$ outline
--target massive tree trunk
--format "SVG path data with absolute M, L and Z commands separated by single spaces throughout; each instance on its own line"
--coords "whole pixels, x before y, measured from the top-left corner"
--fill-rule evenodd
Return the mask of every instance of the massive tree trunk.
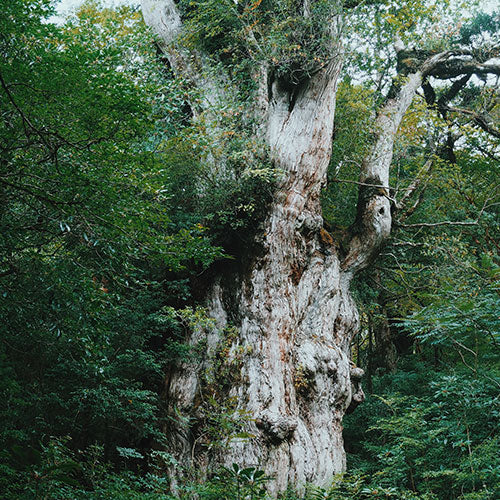
M 285 490 L 289 484 L 300 486 L 307 482 L 324 485 L 345 468 L 342 434 L 342 418 L 349 406 L 362 400 L 363 394 L 359 384 L 362 372 L 351 365 L 349 357 L 350 340 L 358 325 L 358 312 L 348 289 L 355 268 L 362 268 L 376 241 L 356 250 L 355 266 L 343 259 L 334 240 L 323 228 L 319 194 L 326 181 L 326 173 L 330 158 L 337 80 L 341 65 L 341 55 L 335 33 L 339 31 L 340 17 L 332 17 L 332 53 L 330 63 L 299 84 L 291 87 L 273 76 L 273 72 L 261 65 L 256 111 L 261 119 L 260 132 L 268 145 L 273 162 L 284 174 L 257 239 L 260 251 L 242 271 L 219 276 L 210 288 L 206 301 L 209 315 L 216 319 L 219 332 L 230 324 L 239 332 L 227 352 L 227 364 L 237 368 L 227 394 L 218 394 L 222 398 L 235 397 L 239 408 L 248 414 L 247 430 L 256 437 L 246 440 L 235 440 L 219 455 L 198 454 L 196 436 L 185 423 L 169 435 L 176 457 L 185 463 L 194 460 L 229 464 L 233 462 L 247 466 L 258 466 L 274 477 L 271 490 Z M 198 332 L 193 333 L 193 343 L 208 335 L 207 362 L 201 366 L 183 365 L 174 370 L 168 380 L 167 397 L 170 408 L 179 414 L 195 416 L 203 396 L 203 373 L 221 340 L 220 333 Z M 171 45 L 182 25 L 175 3 L 169 0 L 143 0 L 144 19 L 158 34 L 173 69 L 192 77 L 193 61 Z M 213 97 L 216 81 L 205 87 Z M 197 66 L 201 68 L 203 56 L 196 53 Z M 357 245 L 364 239 L 358 234 Z
M 363 165 L 360 183 L 357 218 L 341 245 L 323 227 L 320 199 L 330 158 L 337 81 L 342 61 L 339 39 L 340 16 L 335 14 L 330 19 L 331 51 L 329 62 L 297 83 L 277 78 L 271 66 L 263 61 L 254 71 L 258 89 L 251 114 L 260 122 L 255 132 L 267 143 L 273 163 L 283 174 L 267 216 L 255 238 L 259 250 L 236 270 L 219 274 L 209 288 L 205 303 L 210 316 L 216 320 L 217 329 L 194 332 L 190 341 L 194 343 L 206 339 L 206 360 L 197 366 L 185 364 L 174 368 L 167 381 L 166 396 L 173 424 L 168 428 L 171 450 L 181 462 L 203 468 L 235 462 L 245 466 L 258 466 L 274 477 L 271 489 L 277 491 L 309 482 L 321 485 L 346 468 L 342 434 L 342 417 L 364 399 L 360 383 L 362 372 L 350 362 L 350 341 L 358 326 L 358 312 L 348 289 L 355 273 L 369 265 L 391 231 L 391 207 L 389 172 L 395 136 L 401 121 L 426 75 L 443 61 L 447 61 L 451 53 L 432 57 L 400 79 L 378 114 L 373 146 Z M 209 60 L 201 52 L 187 51 L 175 42 L 184 25 L 174 0 L 143 0 L 144 19 L 156 33 L 173 70 L 188 79 L 203 92 L 202 108 L 209 114 L 230 86 L 230 79 L 206 70 Z M 232 440 L 223 451 L 203 452 L 201 445 L 203 434 L 178 415 L 197 418 L 208 390 L 221 400 L 234 398 L 238 408 L 247 415 L 246 428 L 254 437 L 247 440 Z M 205 374 L 212 369 L 224 341 L 223 364 L 225 384 L 207 383 Z M 230 326 L 230 342 L 219 333 Z M 303 16 L 309 15 L 310 4 L 303 3 Z

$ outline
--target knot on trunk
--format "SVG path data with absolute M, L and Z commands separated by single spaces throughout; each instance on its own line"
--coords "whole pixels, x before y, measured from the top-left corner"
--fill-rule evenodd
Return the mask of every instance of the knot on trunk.
M 319 215 L 306 211 L 302 211 L 297 217 L 295 223 L 295 227 L 299 232 L 304 233 L 314 232 L 318 231 L 322 228 L 323 224 L 323 218 Z
M 350 373 L 352 394 L 351 401 L 347 409 L 348 414 L 353 412 L 357 407 L 360 404 L 364 401 L 365 395 L 361 386 L 361 381 L 364 375 L 364 370 L 358 367 L 351 363 Z
M 368 177 L 363 181 L 364 185 L 360 187 L 358 194 L 357 211 L 356 220 L 354 224 L 358 230 L 362 230 L 371 229 L 378 218 L 377 215 L 388 215 L 382 210 L 383 206 L 377 207 L 373 206 L 381 199 L 387 199 L 389 195 L 387 188 L 383 186 L 382 181 L 377 177 Z
M 263 411 L 255 421 L 258 428 L 267 435 L 271 442 L 275 444 L 279 444 L 285 440 L 290 439 L 294 432 L 297 426 L 297 422 L 294 418 L 273 413 L 269 411 Z
M 364 376 L 364 370 L 356 366 L 352 366 L 350 372 L 351 381 L 360 382 Z

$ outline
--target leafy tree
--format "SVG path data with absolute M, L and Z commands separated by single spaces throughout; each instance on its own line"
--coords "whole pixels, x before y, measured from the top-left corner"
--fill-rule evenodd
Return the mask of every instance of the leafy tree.
M 59 464 L 42 465 L 39 446 L 47 446 L 50 436 L 70 436 L 69 447 L 82 453 L 96 443 L 102 446 L 103 461 L 120 462 L 119 446 L 145 450 L 163 439 L 160 429 L 162 379 L 172 350 L 183 356 L 177 347 L 194 312 L 186 308 L 184 315 L 169 306 L 186 307 L 190 299 L 185 282 L 223 254 L 210 243 L 199 220 L 177 218 L 170 204 L 176 192 L 177 165 L 154 153 L 160 124 L 164 138 L 183 126 L 178 113 L 173 116 L 158 103 L 182 101 L 182 83 L 165 79 L 156 69 L 155 55 L 137 10 L 124 7 L 117 10 L 99 9 L 96 3 L 87 3 L 70 22 L 59 28 L 46 20 L 54 11 L 49 1 L 13 1 L 0 13 L 2 61 L 0 65 L 2 120 L 0 125 L 1 147 L 0 279 L 2 298 L 0 306 L 3 327 L 0 354 L 2 361 L 2 459 L 7 461 L 1 491 L 17 499 L 26 485 L 11 479 L 19 473 L 19 463 L 8 450 L 31 450 L 37 457 L 31 473 L 51 484 L 57 479 Z
M 87 2 L 62 26 L 51 25 L 52 3 L 42 0 L 13 0 L 0 14 L 0 93 L 2 102 L 0 184 L 0 312 L 4 331 L 0 345 L 1 488 L 7 498 L 269 498 L 287 486 L 289 471 L 275 465 L 278 456 L 287 457 L 298 473 L 281 498 L 496 498 L 498 494 L 498 243 L 498 192 L 491 185 L 498 159 L 498 93 L 491 75 L 498 75 L 498 15 L 481 14 L 462 21 L 449 2 L 344 2 L 345 69 L 335 97 L 341 58 L 340 37 L 342 7 L 334 1 L 163 1 L 172 9 L 155 11 L 160 2 L 144 2 L 146 18 L 160 37 L 151 37 L 136 8 L 107 9 L 97 2 Z M 368 373 L 369 401 L 346 420 L 345 438 L 350 472 L 325 487 L 324 478 L 343 468 L 339 446 L 316 446 L 323 438 L 339 443 L 342 415 L 362 400 L 359 369 L 349 365 L 349 353 Z M 353 290 L 360 303 L 361 328 L 350 345 L 358 318 L 349 290 L 353 274 L 359 274 Z M 321 478 L 324 487 L 301 484 Z M 192 480 L 178 482 L 180 470 Z M 335 127 L 330 123 L 336 99 Z

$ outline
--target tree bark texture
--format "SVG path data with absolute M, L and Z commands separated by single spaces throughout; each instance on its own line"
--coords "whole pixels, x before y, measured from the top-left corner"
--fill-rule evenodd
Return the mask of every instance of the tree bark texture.
M 358 325 L 358 312 L 348 290 L 352 272 L 349 265 L 342 264 L 338 249 L 333 239 L 323 228 L 319 194 L 325 183 L 331 149 L 337 78 L 341 67 L 341 56 L 334 54 L 329 64 L 295 89 L 284 88 L 265 67 L 261 67 L 261 89 L 256 100 L 263 135 L 275 164 L 284 174 L 257 239 L 261 250 L 244 272 L 217 277 L 205 300 L 210 316 L 216 320 L 219 332 L 230 324 L 239 332 L 226 353 L 227 363 L 237 367 L 231 385 L 221 397 L 236 399 L 239 408 L 248 414 L 247 429 L 254 437 L 248 440 L 233 440 L 222 453 L 209 455 L 197 452 L 196 433 L 186 424 L 178 423 L 169 435 L 174 453 L 181 462 L 203 467 L 236 462 L 241 465 L 260 467 L 274 477 L 271 487 L 273 492 L 285 490 L 288 485 L 325 484 L 345 468 L 342 434 L 342 418 L 349 406 L 364 399 L 359 381 L 363 372 L 351 365 L 349 357 L 350 340 Z M 190 340 L 194 343 L 207 336 L 207 361 L 198 366 L 182 365 L 173 371 L 167 383 L 167 400 L 172 414 L 195 416 L 204 394 L 202 376 L 221 341 L 220 333 L 197 331 Z M 183 62 L 184 56 L 172 44 L 182 24 L 175 4 L 172 0 L 143 0 L 144 19 L 157 33 L 173 69 L 191 77 L 193 69 Z M 206 88 L 212 97 L 216 82 Z

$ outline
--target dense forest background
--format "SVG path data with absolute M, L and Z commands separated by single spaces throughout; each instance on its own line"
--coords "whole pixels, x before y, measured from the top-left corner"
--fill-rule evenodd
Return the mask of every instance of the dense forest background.
M 199 302 L 215 268 L 228 264 L 248 245 L 272 195 L 277 174 L 270 165 L 249 165 L 245 151 L 258 149 L 239 127 L 234 105 L 220 111 L 224 123 L 215 134 L 191 117 L 187 103 L 197 100 L 193 87 L 169 71 L 136 5 L 110 8 L 89 0 L 61 25 L 49 21 L 55 7 L 50 0 L 9 0 L 0 11 L 0 309 L 2 334 L 0 338 L 0 489 L 4 498 L 224 499 L 265 498 L 266 475 L 257 469 L 228 468 L 201 473 L 194 465 L 173 495 L 166 469 L 176 464 L 165 445 L 164 377 L 175 363 L 198 363 L 202 347 L 185 345 L 187 331 L 212 324 Z M 356 291 L 362 326 L 352 345 L 352 360 L 365 370 L 366 401 L 345 419 L 344 437 L 349 471 L 324 489 L 308 487 L 302 496 L 290 490 L 283 498 L 493 499 L 500 497 L 499 424 L 499 310 L 499 213 L 500 107 L 497 76 L 469 77 L 455 93 L 457 79 L 424 89 L 407 114 L 398 136 L 390 182 L 401 201 L 412 201 L 400 209 L 392 236 L 376 263 L 357 278 Z M 389 0 L 361 3 L 346 13 L 346 60 L 338 93 L 332 161 L 322 200 L 325 220 L 333 234 L 343 232 L 356 216 L 345 207 L 355 207 L 359 166 L 369 147 L 374 126 L 374 112 L 397 71 L 391 42 L 398 31 L 430 52 L 466 43 L 473 50 L 499 55 L 500 16 L 473 5 Z M 202 429 L 202 446 L 223 450 L 232 439 L 253 439 L 242 431 L 242 422 L 252 416 L 239 414 L 233 401 L 212 397 L 203 402 L 203 417 L 193 424 Z M 207 18 L 191 17 L 193 43 L 231 45 L 225 1 L 205 0 Z M 222 182 L 204 160 L 207 149 L 212 158 L 227 158 L 245 174 Z M 243 75 L 236 52 L 224 61 Z M 217 352 L 222 377 L 225 351 Z M 228 344 L 235 332 L 225 331 Z

